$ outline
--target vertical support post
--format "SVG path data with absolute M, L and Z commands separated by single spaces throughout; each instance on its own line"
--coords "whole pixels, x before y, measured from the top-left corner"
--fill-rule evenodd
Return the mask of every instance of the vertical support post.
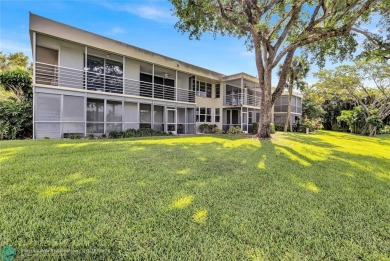
M 184 127 L 185 125 L 184 130 L 184 134 L 187 134 L 188 132 L 188 121 L 187 110 L 187 106 L 184 111 L 185 112 L 185 116 L 184 121 L 185 124 Z
M 125 98 L 123 96 L 122 98 L 122 131 L 125 131 L 124 126 L 125 126 L 124 123 L 124 115 L 125 107 L 124 106 L 125 102 Z
M 84 137 L 88 136 L 87 135 L 87 95 L 88 94 L 84 93 Z
M 241 80 L 241 85 L 240 83 L 241 87 L 241 96 L 240 94 L 241 98 L 240 96 L 241 102 L 240 101 L 241 106 L 244 105 L 244 81 L 242 77 Z
M 104 106 L 103 111 L 104 115 L 103 120 L 104 118 L 104 129 L 103 134 L 106 134 L 106 124 L 107 120 L 106 117 L 107 105 L 107 101 L 108 100 L 104 99 Z
M 85 50 L 84 65 L 84 74 L 85 74 L 84 78 L 85 80 L 84 85 L 84 89 L 87 90 L 87 78 L 88 80 L 87 76 L 88 78 L 87 71 L 87 60 L 88 50 L 87 46 L 85 46 Z
M 137 127 L 140 128 L 140 122 L 141 124 L 140 119 L 140 104 L 141 103 L 137 102 L 137 121 L 139 126 Z
M 152 99 L 154 99 L 154 88 L 155 90 L 154 85 L 154 79 L 155 67 L 153 63 L 152 66 Z
M 64 109 L 63 111 L 64 103 L 64 96 L 65 95 L 61 94 L 60 103 L 60 131 L 61 139 L 62 137 L 61 132 L 63 135 L 63 115 Z
M 33 113 L 32 117 L 33 123 L 33 139 L 35 139 L 35 93 L 36 75 L 36 32 L 33 32 L 33 48 L 32 52 L 33 64 L 33 87 L 32 85 L 33 91 L 33 105 L 32 103 L 33 109 Z
M 178 73 L 176 69 L 175 71 L 175 99 L 177 102 L 178 98 L 177 100 L 178 86 L 177 82 L 178 80 Z
M 151 129 L 154 129 L 154 120 L 155 122 L 154 117 L 154 100 L 152 100 L 151 109 Z
M 123 58 L 123 74 L 122 79 L 123 87 L 122 94 L 125 94 L 125 81 L 126 77 L 125 73 L 126 69 L 125 65 L 126 59 L 124 55 Z

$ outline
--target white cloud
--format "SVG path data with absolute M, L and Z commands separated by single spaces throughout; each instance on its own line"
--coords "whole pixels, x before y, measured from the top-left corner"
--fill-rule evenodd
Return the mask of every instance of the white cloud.
M 157 6 L 151 2 L 146 1 L 142 4 L 133 4 L 115 3 L 104 1 L 98 1 L 97 3 L 101 5 L 110 10 L 117 11 L 126 12 L 139 17 L 146 19 L 151 20 L 162 23 L 174 23 L 175 19 L 171 14 L 171 12 L 167 6 L 161 5 Z

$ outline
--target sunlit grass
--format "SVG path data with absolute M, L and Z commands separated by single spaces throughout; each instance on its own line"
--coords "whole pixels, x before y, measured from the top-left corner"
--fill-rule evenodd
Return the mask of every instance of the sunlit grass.
M 334 132 L 320 132 L 313 135 L 292 133 L 275 135 L 272 141 L 260 141 L 248 136 L 196 136 L 144 138 L 120 140 L 52 140 L 0 142 L 0 245 L 12 245 L 18 252 L 18 260 L 86 259 L 103 260 L 314 260 L 390 260 L 390 136 L 366 137 Z

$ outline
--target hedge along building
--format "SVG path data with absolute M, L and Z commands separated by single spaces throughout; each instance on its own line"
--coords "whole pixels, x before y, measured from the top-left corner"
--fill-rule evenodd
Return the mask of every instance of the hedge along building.
M 178 134 L 195 134 L 202 123 L 215 124 L 219 128 L 226 130 L 231 126 L 239 126 L 246 132 L 250 132 L 254 123 L 259 121 L 260 96 L 257 78 L 244 73 L 235 74 L 228 76 L 101 36 L 42 17 L 30 13 L 30 31 L 34 68 L 33 74 L 34 110 L 33 118 L 34 128 L 34 138 L 60 138 L 75 133 L 85 135 L 91 134 L 98 135 L 107 134 L 111 131 L 119 131 L 128 129 L 151 128 L 156 130 Z M 296 96 L 295 101 L 301 104 L 301 97 Z

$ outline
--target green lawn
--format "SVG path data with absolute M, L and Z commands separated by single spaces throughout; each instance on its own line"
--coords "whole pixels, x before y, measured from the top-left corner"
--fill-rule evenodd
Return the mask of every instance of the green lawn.
M 116 140 L 72 140 L 0 141 L 0 245 L 12 245 L 18 252 L 17 260 L 62 258 L 75 259 L 87 259 L 222 260 L 240 259 L 255 260 L 390 260 L 390 135 L 371 138 L 333 132 L 320 132 L 314 135 L 296 134 L 275 134 L 273 141 L 258 141 L 249 137 L 209 136 L 168 137 Z

